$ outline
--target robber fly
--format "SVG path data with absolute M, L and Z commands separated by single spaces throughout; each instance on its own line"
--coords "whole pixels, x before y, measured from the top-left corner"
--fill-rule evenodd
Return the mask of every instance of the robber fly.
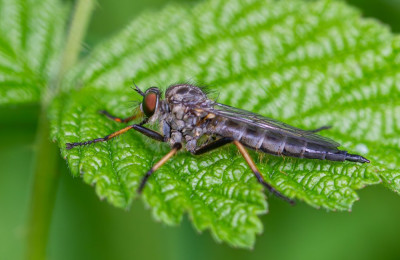
M 145 116 L 139 124 L 133 124 L 102 138 L 81 142 L 65 144 L 67 149 L 71 149 L 76 146 L 88 145 L 93 143 L 107 141 L 132 129 L 137 131 L 157 141 L 169 143 L 172 149 L 145 174 L 138 189 L 141 194 L 149 176 L 183 148 L 195 155 L 199 155 L 218 148 L 229 143 L 233 143 L 245 159 L 258 181 L 273 194 L 292 203 L 294 202 L 280 193 L 271 185 L 264 180 L 245 147 L 258 151 L 279 156 L 286 156 L 302 158 L 338 161 L 349 161 L 363 163 L 370 163 L 367 159 L 359 155 L 348 153 L 337 148 L 341 145 L 330 139 L 314 133 L 330 127 L 324 127 L 314 130 L 302 130 L 263 116 L 243 110 L 218 103 L 208 97 L 202 88 L 189 84 L 178 84 L 170 86 L 166 91 L 164 100 L 158 88 L 152 87 L 143 92 L 135 85 L 135 89 L 143 98 L 139 113 L 125 119 L 113 116 L 105 111 L 99 111 L 114 121 L 126 123 L 135 119 L 140 116 Z M 162 129 L 162 134 L 143 126 L 147 123 L 153 123 L 158 121 Z M 204 136 L 209 137 L 207 141 L 200 145 L 200 139 Z

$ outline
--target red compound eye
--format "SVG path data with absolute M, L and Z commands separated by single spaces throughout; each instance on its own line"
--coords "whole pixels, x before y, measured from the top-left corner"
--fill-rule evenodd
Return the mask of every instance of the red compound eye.
M 157 102 L 157 94 L 152 92 L 149 92 L 144 98 L 142 106 L 143 107 L 143 111 L 147 117 L 151 117 L 154 113 L 156 108 Z

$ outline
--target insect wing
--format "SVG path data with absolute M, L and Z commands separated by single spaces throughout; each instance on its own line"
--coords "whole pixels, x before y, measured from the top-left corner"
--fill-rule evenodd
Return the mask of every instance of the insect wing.
M 321 136 L 314 133 L 310 131 L 304 130 L 294 127 L 273 119 L 269 118 L 244 110 L 218 103 L 214 103 L 212 108 L 206 109 L 207 112 L 212 113 L 218 116 L 224 117 L 234 121 L 251 125 L 265 129 L 269 131 L 293 137 L 298 138 L 307 142 L 312 143 L 318 144 L 332 148 L 336 148 L 340 146 L 340 144 L 326 137 Z

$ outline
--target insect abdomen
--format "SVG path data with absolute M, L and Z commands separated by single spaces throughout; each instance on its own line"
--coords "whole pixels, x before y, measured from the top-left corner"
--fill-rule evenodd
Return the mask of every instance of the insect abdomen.
M 345 161 L 345 160 L 364 163 L 369 161 L 360 155 L 350 154 L 346 151 L 340 150 L 336 148 L 324 146 L 324 145 L 308 142 L 299 138 L 292 137 L 266 131 L 263 141 L 259 148 L 263 152 L 280 155 L 303 158 L 336 161 Z
M 323 160 L 342 161 L 346 160 L 346 156 L 347 152 L 317 144 L 313 143 L 310 143 L 300 139 L 291 137 L 287 137 L 282 151 L 279 153 L 283 155 L 297 157 L 301 158 L 318 159 Z
M 220 122 L 220 126 L 215 129 L 217 134 L 226 137 L 230 137 L 241 142 L 244 145 L 252 149 L 275 155 L 314 159 L 337 161 L 345 161 L 345 160 L 357 162 L 370 162 L 362 156 L 347 153 L 347 151 L 338 150 L 337 148 L 329 147 L 319 144 L 308 142 L 302 139 L 263 129 L 257 128 L 244 124 L 237 123 L 232 120 L 225 120 L 224 122 Z

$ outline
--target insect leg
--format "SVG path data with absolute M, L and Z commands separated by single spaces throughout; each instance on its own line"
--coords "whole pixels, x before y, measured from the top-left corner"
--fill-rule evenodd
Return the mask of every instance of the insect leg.
M 154 171 L 155 171 L 159 168 L 172 157 L 182 148 L 182 144 L 180 143 L 175 143 L 173 146 L 171 151 L 169 152 L 154 165 L 145 175 L 142 179 L 142 180 L 138 189 L 138 193 L 141 193 L 148 179 Z
M 131 121 L 139 117 L 140 115 L 140 113 L 138 113 L 130 117 L 124 118 L 122 118 L 116 117 L 112 115 L 106 111 L 104 110 L 100 110 L 99 113 L 104 115 L 110 119 L 117 122 L 122 123 L 126 123 Z
M 278 197 L 288 202 L 293 205 L 295 202 L 282 194 L 269 184 L 265 182 L 265 181 L 248 152 L 245 148 L 239 141 L 235 140 L 234 143 L 238 148 L 240 152 L 248 164 L 255 175 L 258 181 L 272 193 Z
M 198 148 L 193 152 L 193 154 L 198 155 L 211 151 L 220 147 L 224 145 L 232 142 L 233 140 L 232 138 L 224 137 Z
M 91 140 L 83 142 L 71 143 L 66 143 L 66 149 L 71 149 L 76 146 L 88 145 L 94 143 L 100 142 L 107 141 L 128 131 L 131 129 L 134 129 L 147 136 L 155 140 L 159 141 L 164 142 L 164 136 L 152 130 L 147 128 L 140 125 L 135 124 L 130 126 L 129 126 L 122 129 L 118 131 L 104 137 Z
M 319 132 L 323 130 L 327 130 L 332 128 L 332 126 L 322 126 L 322 127 L 312 130 L 308 130 L 308 132 L 315 133 Z

